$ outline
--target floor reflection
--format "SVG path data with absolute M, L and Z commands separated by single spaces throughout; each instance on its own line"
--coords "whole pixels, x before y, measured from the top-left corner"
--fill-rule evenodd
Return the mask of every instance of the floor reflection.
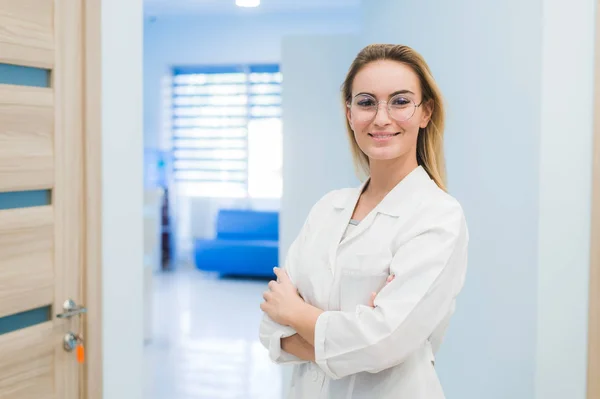
M 258 341 L 258 325 L 262 316 L 259 306 L 267 283 L 241 280 L 221 280 L 205 276 L 195 270 L 190 269 L 155 276 L 153 282 L 153 322 L 152 341 L 145 347 L 146 366 L 144 399 L 282 399 L 282 377 L 280 368 L 270 362 L 266 351 Z

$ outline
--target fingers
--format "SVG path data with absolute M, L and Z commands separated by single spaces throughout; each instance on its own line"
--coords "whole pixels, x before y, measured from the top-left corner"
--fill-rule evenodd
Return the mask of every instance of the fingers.
M 289 278 L 285 270 L 282 269 L 278 267 L 274 267 L 274 272 L 278 279 L 278 281 L 283 283 L 284 282 L 289 281 Z
M 272 297 L 272 292 L 270 291 L 267 291 L 263 292 L 263 298 L 265 301 L 269 301 Z
M 374 302 L 377 294 L 376 292 L 372 292 L 371 295 L 370 299 L 369 304 L 370 307 L 374 308 L 375 306 Z
M 374 308 L 376 307 L 374 302 L 377 296 L 377 294 L 378 293 L 374 292 L 372 294 L 371 292 L 371 297 L 369 303 L 370 306 Z M 395 276 L 395 275 L 392 274 L 388 276 L 386 280 L 386 285 L 390 283 L 394 280 Z
M 262 296 L 264 300 L 265 301 L 260 304 L 260 309 L 264 312 L 268 313 L 270 302 L 268 302 L 272 299 L 272 295 L 273 295 L 271 291 L 264 291 L 262 295 Z

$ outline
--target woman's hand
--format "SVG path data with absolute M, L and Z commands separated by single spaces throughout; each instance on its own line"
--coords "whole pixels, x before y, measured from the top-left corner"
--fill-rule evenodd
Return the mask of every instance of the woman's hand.
M 269 290 L 263 293 L 264 302 L 259 307 L 275 322 L 285 326 L 290 326 L 293 314 L 298 313 L 304 303 L 297 290 L 284 270 L 276 267 L 274 271 L 277 277 L 277 281 L 270 281 L 268 285 Z
M 375 308 L 375 306 L 374 302 L 378 293 L 374 292 L 371 295 L 371 297 L 369 305 L 374 308 Z M 385 286 L 390 283 L 394 280 L 395 276 L 393 274 L 389 276 L 388 275 Z

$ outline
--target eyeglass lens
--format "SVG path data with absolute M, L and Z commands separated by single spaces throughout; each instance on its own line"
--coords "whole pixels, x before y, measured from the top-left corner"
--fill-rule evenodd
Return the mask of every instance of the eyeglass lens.
M 379 109 L 379 101 L 368 95 L 359 95 L 354 97 L 351 104 L 351 112 L 353 117 L 361 121 L 369 121 L 374 119 Z M 390 117 L 399 122 L 405 121 L 411 118 L 415 112 L 416 108 L 416 105 L 413 100 L 403 95 L 396 95 L 387 102 L 387 109 Z

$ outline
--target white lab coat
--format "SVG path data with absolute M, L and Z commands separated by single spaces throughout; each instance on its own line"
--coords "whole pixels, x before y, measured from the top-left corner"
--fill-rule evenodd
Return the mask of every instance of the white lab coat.
M 278 363 L 295 363 L 289 399 L 443 399 L 444 395 L 434 367 L 434 354 L 440 345 L 450 318 L 454 311 L 456 298 L 464 283 L 467 261 L 468 232 L 462 209 L 457 201 L 438 187 L 422 167 L 418 167 L 405 178 L 344 238 L 345 232 L 364 184 L 357 188 L 331 191 L 314 205 L 299 235 L 290 247 L 284 267 L 305 301 L 325 311 L 317 320 L 315 335 L 315 362 L 303 361 L 281 350 L 279 339 L 296 334 L 292 328 L 279 325 L 265 315 L 260 326 L 260 340 L 269 351 L 271 359 Z M 370 293 L 379 291 L 374 308 L 368 306 Z M 394 281 L 384 287 L 386 279 L 391 274 L 395 275 Z

